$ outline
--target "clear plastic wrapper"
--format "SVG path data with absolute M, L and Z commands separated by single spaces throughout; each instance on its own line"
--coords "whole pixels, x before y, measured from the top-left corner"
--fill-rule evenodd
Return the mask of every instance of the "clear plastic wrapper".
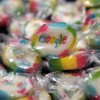
M 31 73 L 36 72 L 39 66 L 39 64 L 41 60 L 41 58 L 38 53 L 33 50 L 30 48 L 24 45 L 15 44 L 17 45 L 12 44 L 8 44 L 3 47 L 2 56 L 3 61 L 6 66 L 12 70 L 17 72 L 26 73 Z
M 44 82 L 48 91 L 49 91 L 51 95 L 53 100 L 86 100 L 85 97 L 86 97 L 84 93 L 84 85 L 85 87 L 84 82 L 85 84 L 84 80 L 85 79 L 80 76 L 76 76 L 69 74 L 56 73 L 52 73 L 50 74 L 45 76 L 45 82 Z
M 32 81 L 31 76 L 25 74 L 21 74 L 15 73 L 17 74 L 11 73 L 8 74 L 0 78 L 0 100 L 15 100 L 22 97 L 33 95 L 34 91 L 33 90 L 33 86 L 32 83 L 33 85 Z
M 97 67 L 91 71 L 90 72 L 86 77 L 85 81 L 86 79 L 86 88 L 85 89 L 86 93 L 88 96 L 90 100 L 99 100 L 100 98 L 100 67 L 99 69 L 100 66 Z

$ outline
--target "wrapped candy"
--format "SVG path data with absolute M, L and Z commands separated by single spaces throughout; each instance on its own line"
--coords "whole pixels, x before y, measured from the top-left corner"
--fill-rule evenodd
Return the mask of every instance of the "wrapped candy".
M 76 45 L 72 51 L 74 52 L 79 51 L 83 51 L 87 50 L 87 46 L 84 40 L 80 40 Z
M 27 76 L 29 75 L 21 74 L 17 74 L 19 73 L 13 74 L 15 73 L 10 73 L 0 78 L 0 100 L 15 100 L 19 98 L 21 98 L 27 96 L 33 95 L 34 91 L 33 93 L 32 79 L 29 77 Z
M 39 59 L 41 59 L 39 55 L 34 51 L 30 48 L 23 46 L 25 47 L 21 47 L 24 45 L 19 45 L 7 44 L 9 45 L 5 45 L 2 53 L 2 57 L 4 64 L 10 68 L 12 70 L 18 72 L 31 73 L 35 72 L 38 68 L 39 64 L 41 60 Z
M 90 62 L 89 55 L 90 57 L 89 52 L 83 51 L 82 51 L 74 54 L 72 54 L 70 55 L 65 57 L 57 58 L 51 58 L 47 60 L 49 61 L 44 61 L 43 66 L 45 68 L 49 68 L 50 71 L 57 71 L 72 70 L 81 69 L 89 66 L 91 61 Z
M 46 83 L 44 84 L 48 86 L 46 87 L 49 92 L 50 92 L 53 99 L 54 100 L 87 100 L 85 99 L 84 88 L 84 80 L 83 78 L 79 76 L 75 76 L 70 74 L 66 74 L 56 73 L 52 73 L 48 75 L 46 75 L 45 80 Z
M 71 54 L 68 56 L 63 57 L 59 58 L 49 58 L 45 60 L 41 63 L 41 67 L 43 68 L 43 71 L 46 70 L 50 72 L 59 71 L 68 71 L 73 70 L 71 71 L 77 70 L 86 69 L 90 67 L 93 67 L 95 64 L 98 65 L 100 64 L 100 51 L 98 50 L 89 50 L 85 51 L 80 51 L 79 53 L 79 51 L 75 53 Z
M 85 90 L 87 94 L 91 100 L 99 100 L 100 98 L 100 87 L 99 89 L 100 81 L 100 70 L 99 66 L 91 72 L 89 74 L 86 78 L 86 84 L 87 82 L 86 86 L 86 90 Z
M 33 36 L 32 39 L 32 47 L 36 50 L 42 55 L 40 56 L 53 56 L 60 57 L 64 56 L 70 52 L 73 48 L 76 43 L 76 40 L 77 36 L 76 32 L 71 26 L 66 23 L 62 22 L 58 22 L 56 23 L 51 23 L 47 25 L 45 24 L 41 26 Z

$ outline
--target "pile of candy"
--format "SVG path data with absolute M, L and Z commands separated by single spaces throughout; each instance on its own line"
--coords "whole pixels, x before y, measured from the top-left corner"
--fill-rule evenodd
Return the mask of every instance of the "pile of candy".
M 82 0 L 84 1 L 76 0 L 76 2 L 70 2 L 62 0 L 0 0 L 0 100 L 100 100 L 100 86 L 99 88 L 100 80 L 100 38 L 100 10 L 86 10 L 87 7 L 92 7 L 100 5 L 100 0 Z

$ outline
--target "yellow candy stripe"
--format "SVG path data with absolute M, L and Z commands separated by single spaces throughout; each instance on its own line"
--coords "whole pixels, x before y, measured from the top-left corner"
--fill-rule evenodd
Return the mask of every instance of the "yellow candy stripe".
M 41 58 L 42 57 L 38 56 L 36 58 L 36 63 L 40 63 L 41 62 Z
M 36 34 L 34 34 L 32 40 L 34 44 L 38 41 L 38 35 Z
M 76 69 L 77 67 L 77 60 L 75 56 L 69 56 L 71 57 L 67 57 L 61 58 L 61 62 L 63 70 L 65 70 Z
M 76 43 L 76 38 L 73 38 L 73 40 L 68 50 L 71 51 Z

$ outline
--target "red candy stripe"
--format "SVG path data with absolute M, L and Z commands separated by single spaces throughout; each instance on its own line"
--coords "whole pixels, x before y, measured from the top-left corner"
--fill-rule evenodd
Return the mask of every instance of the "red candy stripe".
M 45 24 L 43 25 L 42 25 L 36 33 L 37 34 L 42 34 L 42 33 L 47 31 L 48 30 L 48 26 Z
M 80 53 L 80 54 L 75 55 L 77 60 L 77 68 L 80 69 L 86 66 L 88 62 L 88 58 L 84 53 Z

